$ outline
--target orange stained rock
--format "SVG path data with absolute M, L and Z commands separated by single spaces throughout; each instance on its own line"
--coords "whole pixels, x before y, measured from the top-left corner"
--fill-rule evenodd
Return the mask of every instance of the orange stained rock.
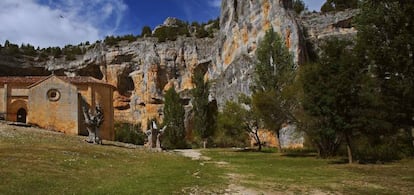
M 163 90 L 163 92 L 165 92 L 172 88 L 173 86 L 174 88 L 174 82 L 170 80 L 164 87 Z
M 154 120 L 156 120 L 160 125 L 162 122 L 162 118 L 159 111 L 161 111 L 162 105 L 158 104 L 146 104 L 142 111 L 141 122 L 141 127 L 143 131 L 146 131 L 148 126 L 147 126 L 149 121 Z
M 278 145 L 277 139 L 275 133 L 269 130 L 264 129 L 260 129 L 259 132 L 259 136 L 262 143 L 267 146 L 272 147 L 277 147 Z M 251 142 L 252 147 L 255 143 L 255 141 L 252 137 Z
M 266 18 L 263 22 L 263 30 L 266 31 L 270 29 L 271 25 L 269 20 L 267 19 Z
M 263 12 L 263 16 L 265 16 L 262 18 L 268 18 L 269 14 L 270 7 L 270 3 L 269 0 L 264 0 L 262 7 Z
M 242 36 L 243 40 L 243 43 L 246 45 L 248 43 L 249 39 L 248 30 L 247 31 L 247 26 L 244 26 L 241 31 Z
M 289 29 L 287 29 L 286 33 L 286 37 L 285 42 L 286 40 L 286 46 L 289 50 L 291 46 L 291 30 Z
M 269 19 L 268 20 L 269 16 L 270 4 L 269 0 L 265 0 L 263 3 L 262 7 L 263 13 L 263 30 L 266 31 L 271 27 Z

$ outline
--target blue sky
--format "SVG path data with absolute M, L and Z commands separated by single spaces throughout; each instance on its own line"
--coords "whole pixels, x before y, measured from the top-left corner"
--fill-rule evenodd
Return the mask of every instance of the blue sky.
M 0 45 L 6 40 L 10 40 L 14 44 L 29 43 L 35 46 L 45 47 L 52 46 L 63 46 L 69 44 L 76 44 L 87 41 L 93 42 L 108 35 L 140 34 L 142 27 L 148 24 L 152 28 L 161 23 L 169 16 L 176 17 L 189 22 L 195 21 L 202 22 L 217 18 L 220 12 L 221 0 L 0 0 Z M 303 0 L 310 10 L 319 10 L 321 4 L 326 0 Z

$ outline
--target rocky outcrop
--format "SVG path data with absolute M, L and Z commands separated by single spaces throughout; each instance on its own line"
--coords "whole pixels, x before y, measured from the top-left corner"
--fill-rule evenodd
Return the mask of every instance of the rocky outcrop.
M 300 15 L 299 21 L 308 39 L 317 49 L 320 44 L 325 40 L 329 38 L 334 37 L 353 40 L 357 34 L 357 30 L 355 29 L 353 24 L 353 20 L 359 11 L 356 9 L 350 10 L 336 12 L 322 13 L 310 12 Z
M 179 92 L 187 111 L 191 110 L 190 91 L 193 87 L 191 79 L 195 69 L 200 68 L 206 71 L 205 79 L 211 81 L 212 85 L 210 99 L 221 106 L 228 100 L 236 99 L 239 93 L 250 94 L 250 86 L 252 80 L 256 48 L 267 30 L 272 28 L 284 38 L 286 45 L 292 53 L 297 64 L 302 63 L 306 58 L 306 53 L 302 31 L 305 28 L 311 39 L 317 40 L 331 36 L 350 34 L 356 33 L 352 28 L 347 28 L 349 20 L 355 15 L 354 11 L 342 12 L 333 15 L 316 13 L 303 15 L 299 17 L 292 11 L 285 8 L 290 7 L 282 0 L 223 0 L 222 4 L 220 22 L 220 29 L 215 38 L 207 38 L 199 39 L 192 37 L 180 37 L 175 41 L 170 41 L 159 43 L 156 38 L 140 38 L 135 42 L 122 41 L 113 46 L 97 43 L 87 47 L 87 52 L 72 61 L 67 61 L 63 58 L 51 58 L 45 62 L 31 57 L 20 57 L 0 56 L 0 75 L 49 75 L 52 71 L 57 75 L 87 75 L 104 80 L 117 87 L 114 96 L 115 120 L 133 123 L 141 123 L 144 129 L 149 119 L 162 119 L 163 107 L 164 100 L 163 95 L 166 90 L 173 87 Z M 169 17 L 163 25 L 173 27 L 179 20 Z M 187 112 L 186 117 L 191 119 L 191 115 Z M 190 122 L 185 125 L 191 126 Z
M 106 80 L 118 88 L 114 95 L 116 111 L 115 114 L 116 120 L 134 123 L 141 123 L 144 128 L 149 120 L 154 119 L 161 121 L 163 110 L 163 95 L 166 90 L 174 86 L 179 93 L 183 93 L 193 88 L 191 79 L 195 68 L 200 64 L 211 62 L 212 58 L 213 47 L 215 40 L 208 38 L 201 39 L 191 38 L 179 38 L 177 41 L 171 42 L 158 43 L 156 39 L 147 38 L 131 43 L 121 43 L 118 47 L 110 48 L 106 48 L 104 64 L 100 65 Z
M 294 56 L 296 64 L 301 63 L 305 60 L 306 53 L 300 27 L 296 20 L 296 14 L 291 10 L 286 8 L 290 6 L 285 1 L 277 0 L 259 0 L 255 1 L 235 0 L 224 0 L 222 3 L 220 23 L 220 32 L 218 40 L 218 48 L 216 66 L 212 67 L 214 71 L 211 71 L 211 77 L 216 78 L 215 91 L 218 104 L 223 105 L 225 101 L 236 98 L 240 93 L 251 94 L 249 86 L 251 82 L 256 48 L 267 31 L 272 28 L 284 38 L 286 45 Z

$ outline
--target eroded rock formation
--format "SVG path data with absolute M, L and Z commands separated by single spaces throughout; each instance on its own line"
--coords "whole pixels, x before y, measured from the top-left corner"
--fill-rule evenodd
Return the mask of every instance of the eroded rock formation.
M 153 119 L 162 119 L 163 107 L 163 95 L 166 90 L 174 86 L 180 94 L 187 111 L 191 110 L 190 95 L 189 91 L 193 88 L 191 78 L 195 69 L 200 68 L 206 71 L 205 79 L 212 81 L 211 100 L 215 99 L 220 107 L 226 101 L 236 98 L 239 93 L 251 94 L 249 87 L 252 81 L 255 52 L 258 44 L 268 29 L 272 28 L 284 38 L 287 46 L 294 56 L 295 62 L 299 64 L 306 60 L 306 50 L 304 46 L 304 37 L 302 32 L 305 28 L 312 39 L 319 39 L 323 37 L 335 36 L 339 34 L 351 34 L 355 32 L 352 28 L 346 28 L 350 19 L 356 14 L 352 11 L 334 15 L 310 14 L 299 17 L 292 11 L 288 9 L 289 5 L 280 0 L 223 0 L 220 21 L 220 29 L 214 38 L 179 37 L 176 41 L 170 41 L 159 43 L 156 38 L 141 38 L 133 42 L 122 41 L 112 47 L 101 43 L 91 45 L 85 54 L 77 57 L 72 61 L 67 61 L 63 58 L 52 58 L 46 61 L 40 61 L 31 57 L 18 58 L 0 55 L 0 75 L 49 75 L 52 71 L 56 74 L 75 75 L 86 75 L 107 81 L 118 88 L 114 95 L 115 120 L 133 123 L 142 123 L 143 129 L 147 129 L 147 122 Z M 171 18 L 164 25 L 175 22 Z M 192 117 L 188 113 L 187 118 Z

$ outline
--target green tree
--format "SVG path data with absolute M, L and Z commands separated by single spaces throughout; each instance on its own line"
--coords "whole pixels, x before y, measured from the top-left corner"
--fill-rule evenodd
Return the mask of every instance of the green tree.
M 56 58 L 57 58 L 61 57 L 62 53 L 62 51 L 60 47 L 53 47 L 49 50 L 51 51 L 51 55 L 55 57 Z
M 298 14 L 300 14 L 302 11 L 306 10 L 305 3 L 304 4 L 303 0 L 293 0 L 293 10 Z
M 25 44 L 27 45 L 22 44 L 20 48 L 21 49 L 23 54 L 31 56 L 36 56 L 37 54 L 36 50 L 35 50 L 34 46 L 33 46 L 29 44 Z
M 142 28 L 141 37 L 151 37 L 152 35 L 152 31 L 150 27 L 149 26 L 145 26 Z
M 215 143 L 220 147 L 244 147 L 249 146 L 250 141 L 249 139 L 249 135 L 246 133 L 244 124 L 239 121 L 245 121 L 244 119 L 246 115 L 244 111 L 246 111 L 241 105 L 236 103 L 237 102 L 228 101 L 225 105 L 222 110 L 218 115 L 218 129 L 215 135 Z
M 253 97 L 252 104 L 258 115 L 264 122 L 265 127 L 275 132 L 279 142 L 279 150 L 282 150 L 280 142 L 280 135 L 279 131 L 283 123 L 287 122 L 294 119 L 291 113 L 292 103 L 284 94 L 284 90 L 293 82 L 295 75 L 295 69 L 293 59 L 281 37 L 271 29 L 265 34 L 264 38 L 260 43 L 256 52 L 257 62 L 255 67 L 254 82 L 252 87 L 253 93 Z
M 376 79 L 377 89 L 380 93 L 381 100 L 384 102 L 382 109 L 387 113 L 385 119 L 394 126 L 389 129 L 382 128 L 374 134 L 378 136 L 389 137 L 398 133 L 398 129 L 404 129 L 407 137 L 412 141 L 410 134 L 411 130 L 414 126 L 414 100 L 414 60 L 413 55 L 414 35 L 414 1 L 388 0 L 364 0 L 360 2 L 360 13 L 356 19 L 356 26 L 358 30 L 357 39 L 357 49 L 360 54 L 359 60 L 367 66 Z
M 252 102 L 251 98 L 241 94 L 238 99 L 238 102 L 234 102 L 228 101 L 224 107 L 220 115 L 221 116 L 219 125 L 227 134 L 227 135 L 232 137 L 232 139 L 245 139 L 249 136 L 255 140 L 257 146 L 260 152 L 262 148 L 262 143 L 259 134 L 259 126 L 260 120 L 257 114 L 252 106 Z
M 6 40 L 4 44 L 4 47 L 9 47 L 10 45 L 10 41 L 8 40 Z
M 371 81 L 365 65 L 357 62 L 354 53 L 350 48 L 352 48 L 351 42 L 334 38 L 327 41 L 322 47 L 322 53 L 320 59 L 317 63 L 307 65 L 301 73 L 304 94 L 303 105 L 306 113 L 313 118 L 314 125 L 309 131 L 319 143 L 317 143 L 320 152 L 323 157 L 334 155 L 339 146 L 340 141 L 344 140 L 347 148 L 349 163 L 352 163 L 354 155 L 353 141 L 356 136 L 362 133 L 363 129 L 369 129 L 377 125 L 372 122 L 380 124 L 378 119 L 374 116 L 375 100 L 375 90 L 373 90 Z M 381 111 L 375 111 L 378 115 Z
M 192 79 L 193 83 L 194 83 L 195 87 L 192 91 L 193 99 L 192 101 L 194 117 L 194 126 L 196 133 L 203 141 L 203 146 L 205 149 L 208 140 L 214 133 L 216 125 L 213 123 L 216 123 L 215 119 L 217 118 L 216 113 L 217 115 L 217 110 L 211 109 L 213 107 L 209 103 L 209 83 L 204 81 L 204 75 L 202 70 L 196 70 Z
M 175 90 L 173 86 L 165 93 L 164 117 L 164 125 L 168 125 L 163 134 L 162 143 L 163 147 L 170 149 L 181 148 L 186 148 L 187 144 L 185 138 L 186 135 L 185 130 L 184 120 L 185 116 L 185 111 L 183 105 L 181 104 L 181 100 L 179 94 Z
M 204 38 L 209 36 L 209 34 L 204 28 L 204 26 L 199 26 L 201 27 L 197 27 L 196 30 L 196 35 L 194 35 L 198 38 Z

